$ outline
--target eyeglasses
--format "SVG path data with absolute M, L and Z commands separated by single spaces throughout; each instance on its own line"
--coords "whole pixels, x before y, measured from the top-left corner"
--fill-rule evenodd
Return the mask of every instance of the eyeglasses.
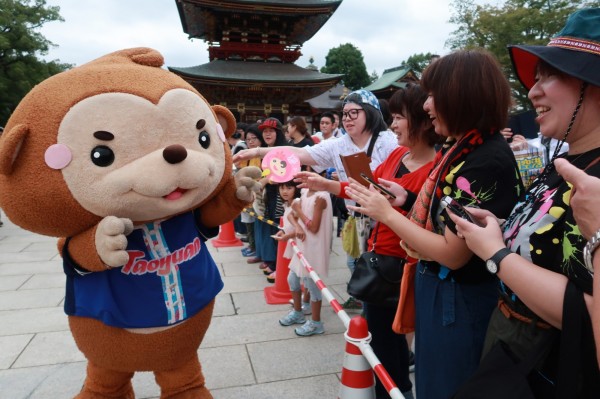
M 250 137 L 245 139 L 247 140 L 245 141 L 256 141 L 259 139 L 255 137 Z
M 342 119 L 356 120 L 358 118 L 359 112 L 360 111 L 364 111 L 364 110 L 360 108 L 358 109 L 352 109 L 346 112 L 342 112 Z

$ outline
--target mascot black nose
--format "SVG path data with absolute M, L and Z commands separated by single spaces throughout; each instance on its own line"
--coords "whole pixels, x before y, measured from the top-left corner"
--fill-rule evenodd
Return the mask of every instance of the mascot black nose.
M 181 162 L 186 159 L 187 155 L 187 150 L 182 145 L 174 144 L 176 145 L 171 145 L 167 147 L 163 150 L 163 157 L 168 163 L 172 164 L 176 164 Z

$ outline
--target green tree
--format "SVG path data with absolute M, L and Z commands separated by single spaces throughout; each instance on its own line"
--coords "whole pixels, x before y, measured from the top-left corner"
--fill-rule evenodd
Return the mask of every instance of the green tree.
M 349 89 L 354 90 L 368 86 L 371 82 L 369 75 L 367 72 L 361 51 L 350 43 L 346 43 L 334 48 L 330 49 L 326 57 L 326 65 L 320 69 L 322 73 L 337 74 L 344 74 L 344 83 Z
M 0 0 L 0 125 L 4 125 L 14 109 L 27 92 L 31 90 L 35 85 L 48 77 L 72 67 L 68 64 L 62 64 L 57 61 L 44 61 L 38 56 L 46 55 L 50 47 L 55 45 L 37 31 L 44 23 L 52 21 L 63 21 L 57 6 L 46 6 L 46 0 Z
M 508 0 L 498 5 L 481 5 L 475 4 L 474 0 L 454 0 L 453 5 L 454 12 L 449 22 L 459 25 L 445 44 L 452 49 L 483 47 L 489 51 L 497 58 L 510 82 L 515 100 L 515 109 L 529 109 L 531 105 L 527 98 L 527 92 L 518 81 L 514 73 L 506 45 L 515 44 L 546 45 L 551 37 L 558 33 L 563 26 L 569 14 L 579 8 L 600 5 L 600 1 L 570 0 Z
M 379 79 L 379 75 L 378 75 L 376 70 L 373 70 L 373 71 L 369 76 L 370 83 L 372 83 Z
M 429 64 L 434 57 L 438 56 L 429 52 L 427 53 L 419 53 L 411 55 L 408 59 L 401 64 L 404 68 L 408 68 L 414 72 L 419 79 L 421 75 L 424 70 Z

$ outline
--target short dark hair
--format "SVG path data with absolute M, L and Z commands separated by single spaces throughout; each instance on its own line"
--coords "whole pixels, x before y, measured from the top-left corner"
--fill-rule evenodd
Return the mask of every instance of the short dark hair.
M 260 147 L 267 147 L 267 143 L 265 141 L 263 137 L 262 132 L 258 127 L 259 126 L 256 122 L 255 124 L 248 125 L 247 129 L 246 134 L 250 133 L 256 136 L 260 142 Z
M 332 124 L 335 123 L 335 118 L 332 112 L 326 111 L 327 112 L 323 112 L 320 117 L 319 120 L 325 117 L 326 118 L 330 119 L 330 120 Z
M 405 88 L 397 90 L 391 97 L 389 101 L 390 114 L 400 114 L 408 120 L 409 141 L 424 141 L 430 146 L 442 143 L 446 138 L 436 133 L 428 113 L 423 109 L 423 105 L 428 96 L 427 92 L 423 90 L 419 84 L 409 83 Z
M 294 198 L 300 198 L 301 196 L 301 189 L 298 187 L 300 183 L 296 182 L 293 179 L 285 182 L 277 183 L 278 189 L 279 191 L 279 187 L 283 186 L 288 187 L 293 187 L 295 190 L 294 194 Z
M 431 63 L 423 73 L 421 80 L 422 86 L 433 98 L 437 115 L 446 126 L 452 135 L 463 134 L 474 128 L 479 130 L 483 134 L 492 133 L 506 127 L 509 109 L 511 102 L 511 93 L 509 83 L 504 75 L 498 62 L 490 53 L 482 49 L 459 50 L 444 56 Z

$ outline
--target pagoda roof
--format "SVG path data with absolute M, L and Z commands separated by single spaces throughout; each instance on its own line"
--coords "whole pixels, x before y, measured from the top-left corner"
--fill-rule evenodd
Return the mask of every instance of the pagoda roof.
M 393 89 L 404 88 L 407 81 L 418 81 L 410 68 L 400 66 L 394 68 L 386 69 L 380 78 L 363 89 L 373 92 L 375 94 L 382 91 Z
M 334 84 L 341 79 L 344 75 L 336 74 L 326 74 L 316 71 L 300 67 L 294 64 L 288 63 L 278 63 L 243 61 L 235 61 L 215 60 L 205 64 L 193 67 L 168 67 L 169 70 L 181 76 L 186 76 L 192 78 L 223 82 L 224 84 L 251 85 L 261 84 L 266 85 L 274 84 L 295 85 L 309 85 L 313 83 L 324 82 L 328 82 Z
M 250 31 L 254 29 L 268 34 L 270 29 L 275 33 L 285 35 L 286 46 L 301 45 L 315 35 L 333 14 L 343 0 L 231 0 L 227 1 L 207 0 L 176 0 L 182 26 L 184 31 L 191 38 L 199 38 L 211 43 L 218 43 L 222 41 L 223 33 L 239 28 Z
M 349 92 L 349 90 L 343 86 L 343 84 L 338 83 L 338 84 L 316 97 L 306 100 L 307 103 L 314 109 L 320 111 L 337 110 L 341 109 L 342 105 L 342 100 Z

